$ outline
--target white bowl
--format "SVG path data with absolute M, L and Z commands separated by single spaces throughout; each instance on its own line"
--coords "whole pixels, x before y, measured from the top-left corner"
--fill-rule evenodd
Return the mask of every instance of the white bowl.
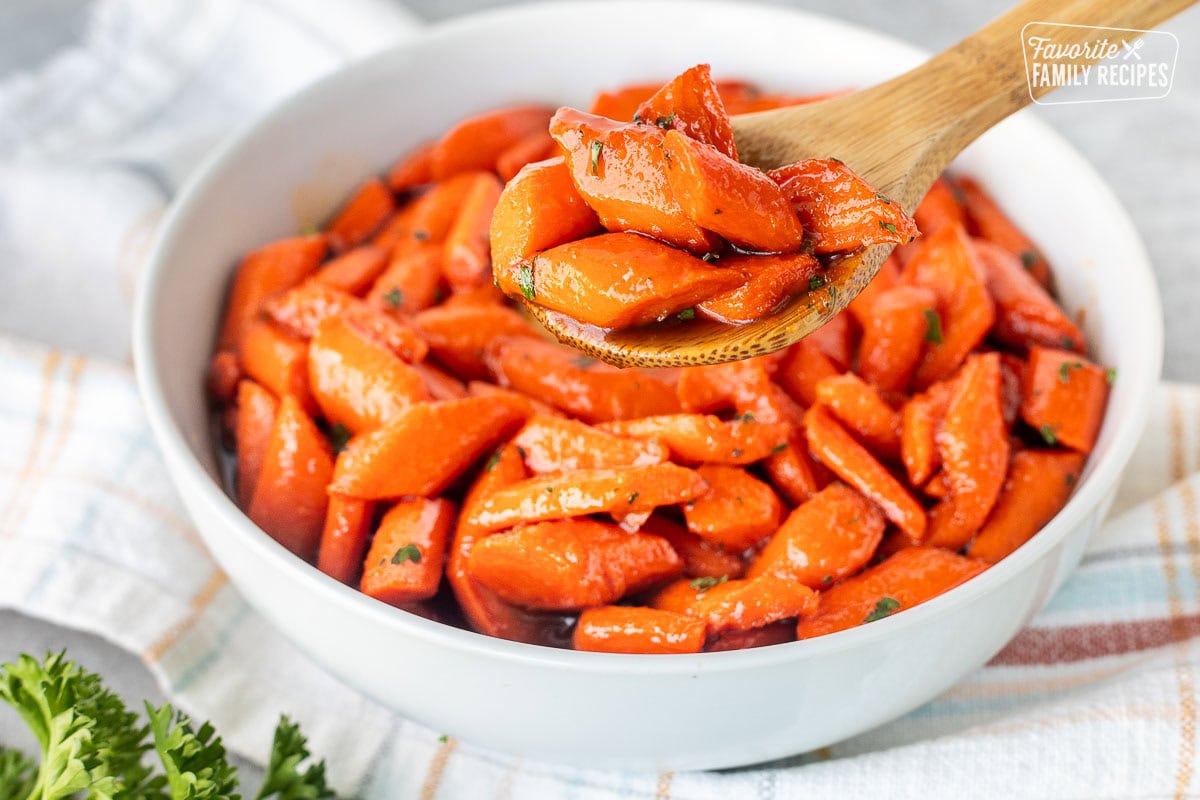
M 423 619 L 368 598 L 294 557 L 244 517 L 220 486 L 202 381 L 230 271 L 240 253 L 329 213 L 358 181 L 469 113 L 519 101 L 585 104 L 596 89 L 670 76 L 695 63 L 710 62 L 717 76 L 747 78 L 777 90 L 806 91 L 868 85 L 919 63 L 924 54 L 886 37 L 818 16 L 733 2 L 626 2 L 576 2 L 514 8 L 452 21 L 382 54 L 342 70 L 292 98 L 223 147 L 192 179 L 165 224 L 139 295 L 134 345 L 142 395 L 171 475 L 208 546 L 247 600 L 331 673 L 411 718 L 476 744 L 539 759 L 598 767 L 683 770 L 748 764 L 824 746 L 886 722 L 930 700 L 993 656 L 1050 597 L 1077 563 L 1088 536 L 1101 522 L 1146 418 L 1149 393 L 1159 375 L 1162 348 L 1161 312 L 1152 273 L 1134 227 L 1096 173 L 1063 140 L 1027 114 L 1008 120 L 961 157 L 961 169 L 975 175 L 1049 254 L 1068 311 L 1086 310 L 1084 328 L 1097 358 L 1120 371 L 1095 451 L 1071 502 L 1030 543 L 976 579 L 930 602 L 871 625 L 811 640 L 746 651 L 674 656 L 631 656 L 562 651 L 498 640 Z

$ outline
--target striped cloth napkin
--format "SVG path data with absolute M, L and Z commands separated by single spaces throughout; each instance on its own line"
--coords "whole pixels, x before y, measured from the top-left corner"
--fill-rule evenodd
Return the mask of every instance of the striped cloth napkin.
M 1200 577 L 1200 389 L 1166 384 L 1158 393 L 1147 433 L 1133 459 L 1110 521 L 1089 545 L 1079 569 L 1030 627 L 984 668 L 927 706 L 891 724 L 846 742 L 765 766 L 717 773 L 644 774 L 577 770 L 530 762 L 478 749 L 402 719 L 323 673 L 246 605 L 198 540 L 169 484 L 126 366 L 0 338 L 0 571 L 0 606 L 98 634 L 141 656 L 173 700 L 197 716 L 213 720 L 231 748 L 260 762 L 277 713 L 299 717 L 342 792 L 365 798 L 689 798 L 1012 798 L 1146 798 L 1195 796 L 1200 617 L 1196 598 Z

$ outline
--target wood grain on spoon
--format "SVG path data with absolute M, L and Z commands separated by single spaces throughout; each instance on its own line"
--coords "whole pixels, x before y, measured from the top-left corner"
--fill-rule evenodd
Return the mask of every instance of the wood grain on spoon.
M 734 117 L 733 123 L 740 159 L 765 170 L 811 157 L 837 157 L 883 193 L 911 212 L 932 184 L 962 149 L 991 127 L 1032 102 L 1022 46 L 1022 30 L 1030 21 L 1082 26 L 1055 28 L 1055 44 L 1087 43 L 1096 36 L 1091 26 L 1147 30 L 1194 4 L 1198 0 L 1027 0 L 963 41 L 912 70 L 875 87 L 817 103 Z M 719 363 L 776 351 L 808 335 L 841 311 L 873 278 L 892 246 L 877 246 L 834 260 L 827 273 L 825 287 L 798 296 L 774 314 L 737 327 L 705 320 L 604 332 L 581 324 L 567 316 L 530 304 L 530 311 L 558 338 L 597 358 L 622 366 L 674 366 Z M 1052 87 L 1034 87 L 1034 97 L 1048 93 Z M 1079 58 L 1072 63 L 1083 65 L 1098 59 Z M 1139 32 L 1130 30 L 1125 38 L 1137 38 Z

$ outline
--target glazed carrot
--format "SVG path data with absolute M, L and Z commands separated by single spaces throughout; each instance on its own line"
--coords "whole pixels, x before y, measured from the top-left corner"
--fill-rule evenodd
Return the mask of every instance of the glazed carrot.
M 817 385 L 817 400 L 878 456 L 890 460 L 898 459 L 900 451 L 901 416 L 885 402 L 874 389 L 855 374 L 849 372 L 841 375 L 825 378 Z
M 448 131 L 434 146 L 431 156 L 431 172 L 434 180 L 441 181 L 460 173 L 476 170 L 494 170 L 498 159 L 503 152 L 529 134 L 545 130 L 552 111 L 544 107 L 528 105 L 502 108 L 477 115 L 462 121 Z
M 216 350 L 240 352 L 242 338 L 245 332 L 257 319 L 263 303 L 271 297 L 294 286 L 315 271 L 327 252 L 328 240 L 323 234 L 279 240 L 254 251 L 243 258 L 237 269 L 227 301 Z
M 765 575 L 752 579 L 739 579 L 713 583 L 700 580 L 677 580 L 655 594 L 649 602 L 652 607 L 689 615 L 705 620 L 709 636 L 732 630 L 744 630 L 762 627 L 781 620 L 811 614 L 817 607 L 819 595 L 811 589 L 795 581 L 770 575 Z
M 956 370 L 966 356 L 983 338 L 991 327 L 995 317 L 993 303 L 985 285 L 981 268 L 960 225 L 947 225 L 922 238 L 920 248 L 905 269 L 904 278 L 906 282 L 929 288 L 937 296 L 938 335 L 931 335 L 925 355 L 917 371 L 915 381 L 919 389 L 947 377 Z
M 394 257 L 425 244 L 443 244 L 459 215 L 459 211 L 470 192 L 482 180 L 493 177 L 487 172 L 472 171 L 459 174 L 435 184 L 429 190 L 412 201 L 395 216 L 395 227 L 389 224 L 379 236 L 387 236 L 387 241 L 381 241 L 378 236 L 374 243 L 380 246 L 390 245 Z
M 770 384 L 770 377 L 776 373 L 785 353 L 777 352 L 771 354 L 717 364 L 682 368 L 675 388 L 684 411 L 700 413 L 709 413 L 732 409 L 738 403 L 753 405 Z
M 279 327 L 297 339 L 311 339 L 325 320 L 334 317 L 340 317 L 408 363 L 423 360 L 429 347 L 413 328 L 385 314 L 352 295 L 314 281 L 306 281 L 299 286 L 266 302 L 265 311 Z
M 824 482 L 820 477 L 807 449 L 803 429 L 803 411 L 782 388 L 760 376 L 756 382 L 748 381 L 743 384 L 743 394 L 737 398 L 735 409 L 744 418 L 748 413 L 761 423 L 785 423 L 789 426 L 788 446 L 772 452 L 763 463 L 764 471 L 779 494 L 788 502 L 794 505 L 804 502 L 820 489 Z
M 659 440 L 669 448 L 674 458 L 687 463 L 749 464 L 763 459 L 785 446 L 788 440 L 789 430 L 785 423 L 761 423 L 754 419 L 740 418 L 727 422 L 711 415 L 687 414 L 673 414 L 606 423 L 601 427 L 618 435 Z
M 835 632 L 878 620 L 932 599 L 982 572 L 988 566 L 983 562 L 969 559 L 939 548 L 909 547 L 899 551 L 881 563 L 845 580 L 822 593 L 819 606 L 815 613 L 801 619 L 797 627 L 797 638 L 804 639 Z
M 795 211 L 776 183 L 762 171 L 740 163 L 712 146 L 690 138 L 676 130 L 669 130 L 664 139 L 664 155 L 668 159 L 667 180 L 671 191 L 686 215 L 698 225 L 723 237 L 739 247 L 760 252 L 791 252 L 799 249 L 803 240 L 804 231 Z
M 429 183 L 433 180 L 432 169 L 432 156 L 434 147 L 433 143 L 427 143 L 419 146 L 397 161 L 389 170 L 387 174 L 387 184 L 393 193 L 405 192 L 423 184 Z
M 863 333 L 858 353 L 858 371 L 864 380 L 881 390 L 892 392 L 903 391 L 909 384 L 921 358 L 924 344 L 940 335 L 940 319 L 937 315 L 936 295 L 927 288 L 915 286 L 898 286 L 879 294 L 865 319 L 861 318 Z
M 215 402 L 222 405 L 230 403 L 235 399 L 238 389 L 238 385 L 242 377 L 242 371 L 237 355 L 229 351 L 219 351 L 211 358 L 208 370 L 206 384 L 210 398 Z
M 1031 348 L 1024 381 L 1021 417 L 1052 446 L 1058 444 L 1083 453 L 1089 453 L 1094 445 L 1106 406 L 1110 382 L 1116 377 L 1114 372 L 1105 370 L 1076 353 L 1037 346 Z
M 438 401 L 463 399 L 469 396 L 465 385 L 456 378 L 432 365 L 427 363 L 413 365 L 424 381 L 427 391 L 433 400 Z M 523 412 L 524 408 L 522 404 L 520 407 L 513 406 Z
M 769 314 L 788 298 L 808 288 L 812 277 L 818 273 L 819 265 L 815 258 L 802 252 L 791 254 L 754 256 L 732 255 L 722 257 L 720 264 L 721 268 L 739 271 L 743 282 L 735 288 L 707 299 L 696 306 L 698 311 L 708 317 L 727 323 L 740 323 L 749 322 Z
M 353 248 L 322 266 L 311 280 L 354 295 L 362 294 L 371 286 L 388 263 L 388 250 L 372 244 L 367 244 Z
M 816 404 L 806 412 L 805 421 L 808 446 L 814 456 L 842 479 L 879 505 L 885 516 L 913 538 L 919 540 L 924 536 L 926 524 L 925 512 L 908 491 L 865 449 L 855 441 L 824 407 Z
M 901 244 L 912 240 L 918 233 L 916 225 L 900 206 L 879 193 L 840 162 L 832 159 L 807 159 L 766 173 L 780 188 L 782 193 L 792 204 L 817 253 L 827 253 L 886 243 Z
M 922 486 L 942 466 L 936 443 L 936 434 L 944 416 L 955 387 L 953 381 L 941 381 L 933 385 L 923 393 L 915 395 L 904 405 L 901 414 L 901 459 L 905 466 L 909 481 L 915 487 Z
M 967 555 L 989 563 L 995 563 L 1017 549 L 1053 518 L 1065 504 L 1082 471 L 1084 460 L 1083 454 L 1060 450 L 1025 450 L 1013 455 L 1004 487 L 987 522 L 967 547 Z
M 1001 247 L 982 240 L 972 240 L 972 246 L 986 276 L 987 286 L 996 306 L 995 336 L 1003 342 L 1021 348 L 1039 345 L 1084 352 L 1084 339 L 1082 333 L 1029 271 L 1024 268 L 1019 258 Z
M 708 577 L 729 579 L 741 577 L 746 567 L 741 556 L 726 551 L 719 545 L 695 535 L 668 518 L 655 514 L 647 519 L 641 527 L 642 531 L 664 537 L 684 563 L 684 575 L 690 578 Z
M 413 314 L 436 304 L 441 294 L 443 249 L 439 244 L 428 243 L 396 251 L 386 269 L 379 275 L 366 296 L 366 302 L 371 306 L 395 315 Z
M 966 226 L 966 215 L 956 196 L 956 191 L 945 177 L 940 177 L 935 182 L 919 204 L 913 215 L 921 233 L 926 236 L 930 236 L 946 226 Z
M 388 499 L 407 495 L 430 496 L 440 493 L 484 453 L 515 430 L 522 418 L 519 410 L 492 398 L 468 398 L 438 403 L 417 403 L 404 408 L 382 428 L 354 438 L 338 457 L 329 491 L 366 499 Z
M 705 641 L 705 625 L 703 621 L 682 614 L 643 607 L 605 606 L 587 609 L 581 614 L 574 634 L 573 643 L 576 650 L 598 652 L 646 654 L 697 653 L 703 648 Z
M 1043 253 L 1004 213 L 972 178 L 960 177 L 954 181 L 960 191 L 970 232 L 999 246 L 1019 259 L 1022 266 L 1041 286 L 1049 288 L 1053 282 L 1051 269 Z
M 457 218 L 447 234 L 443 262 L 443 274 L 453 289 L 461 290 L 491 283 L 491 267 L 489 245 L 489 231 L 493 213 L 501 192 L 502 184 L 495 176 L 483 173 L 475 178 L 462 203 Z
M 517 295 L 546 308 L 566 313 L 583 322 L 605 328 L 619 328 L 655 322 L 687 309 L 694 316 L 693 306 L 704 299 L 733 288 L 741 282 L 740 273 L 713 267 L 681 250 L 633 233 L 606 233 L 555 247 L 532 257 L 529 262 L 508 267 L 500 273 L 499 282 L 502 287 L 517 285 Z
M 600 221 L 576 189 L 564 157 L 559 156 L 524 167 L 507 185 L 498 200 L 490 229 L 490 244 L 494 271 L 502 290 L 515 295 L 521 288 L 512 280 L 516 275 L 510 267 L 526 261 L 537 253 L 597 232 L 600 227 Z
M 346 317 L 329 317 L 321 323 L 308 349 L 308 373 L 312 394 L 323 415 L 331 424 L 343 426 L 355 434 L 376 429 L 390 421 L 410 405 L 431 399 L 420 374 L 386 347 L 373 339 Z
M 588 108 L 590 114 L 606 117 L 613 120 L 632 121 L 640 105 L 654 95 L 663 85 L 659 82 L 653 83 L 642 83 L 624 86 L 614 90 L 599 91 Z
M 295 397 L 287 394 L 281 400 L 247 512 L 250 519 L 291 552 L 306 560 L 315 556 L 323 528 L 327 501 L 326 489 L 332 470 L 332 462 L 327 442 Z
M 836 315 L 806 338 L 810 343 L 827 356 L 839 372 L 849 370 L 852 365 L 856 348 L 858 330 L 854 317 L 847 313 L 841 313 Z
M 237 394 L 236 443 L 236 481 L 237 501 L 240 508 L 244 510 L 249 508 L 271 437 L 278 409 L 278 402 L 272 394 L 253 380 L 246 379 L 239 382 Z
M 448 500 L 418 498 L 397 503 L 383 515 L 364 562 L 360 587 L 363 594 L 393 605 L 402 605 L 430 598 L 436 593 L 441 579 L 447 546 L 455 520 L 455 505 Z
M 719 241 L 686 216 L 668 183 L 664 152 L 665 132 L 653 125 L 622 124 L 564 107 L 551 120 L 550 132 L 561 148 L 578 191 L 609 231 L 632 231 L 648 235 L 699 255 L 714 250 Z
M 558 152 L 557 144 L 544 129 L 529 134 L 513 144 L 498 156 L 495 168 L 502 181 L 507 182 L 514 178 L 524 166 L 556 156 Z
M 795 641 L 795 624 L 784 621 L 744 631 L 728 630 L 709 640 L 704 649 L 705 652 L 718 652 L 754 648 Z
M 768 574 L 797 581 L 814 589 L 826 589 L 833 583 L 857 572 L 871 559 L 883 536 L 885 521 L 877 507 L 857 492 L 842 484 L 835 483 L 827 487 L 792 512 L 750 565 L 746 574 L 750 578 Z
M 504 306 L 454 306 L 444 305 L 421 312 L 413 318 L 412 323 L 428 343 L 434 357 L 458 377 L 469 380 L 485 378 L 491 375 L 483 357 L 489 343 L 501 337 L 536 337 L 537 333 L 520 313 Z
M 847 309 L 855 318 L 861 327 L 866 327 L 872 315 L 872 310 L 876 299 L 886 292 L 898 286 L 900 282 L 901 265 L 894 251 L 881 265 L 877 273 L 863 290 L 852 300 Z
M 671 413 L 679 408 L 673 387 L 636 370 L 618 370 L 582 357 L 574 350 L 555 344 L 529 339 L 506 339 L 496 341 L 487 355 L 487 361 L 499 384 L 540 400 L 588 423 L 637 418 L 649 415 Z
M 516 407 L 520 408 L 526 420 L 535 416 L 564 417 L 561 412 L 547 404 L 512 389 L 506 389 L 484 381 L 471 381 L 466 385 L 468 396 L 477 397 L 497 397 L 504 398 L 507 403 Z
M 573 471 L 567 474 L 545 475 L 533 477 L 492 493 L 480 505 L 469 521 L 485 530 L 497 530 L 523 523 L 533 523 L 606 512 L 624 514 L 651 511 L 661 506 L 681 504 L 697 498 L 707 490 L 707 484 L 695 471 L 669 463 L 642 466 Z
M 527 468 L 535 474 L 540 474 L 656 464 L 666 462 L 669 454 L 666 447 L 655 441 L 643 441 L 621 437 L 577 421 L 556 417 L 537 416 L 529 420 L 511 441 L 521 450 Z
M 584 519 L 540 523 L 489 536 L 475 542 L 468 559 L 468 568 L 472 576 L 507 602 L 534 610 L 568 610 L 604 605 L 678 575 L 682 569 L 682 562 L 663 538 L 649 534 L 628 534 L 615 526 Z
M 817 401 L 816 387 L 822 379 L 840 373 L 831 360 L 808 339 L 803 339 L 789 348 L 775 378 L 790 396 L 807 407 Z
M 1011 430 L 1019 416 L 1026 366 L 1025 360 L 1012 354 L 1001 353 L 1001 408 L 1006 426 Z
M 371 536 L 376 504 L 372 501 L 358 499 L 337 494 L 330 494 L 328 502 L 324 526 L 318 551 L 317 566 L 324 573 L 343 583 L 355 585 L 362 570 L 368 542 Z
M 491 308 L 507 306 L 507 299 L 503 292 L 490 280 L 486 284 L 453 292 L 441 304 L 448 308 Z
M 950 496 L 951 490 L 948 479 L 944 471 L 939 471 L 931 477 L 921 490 L 928 496 L 937 499 L 944 499 Z
M 945 477 L 950 490 L 949 497 L 931 511 L 927 544 L 957 550 L 965 545 L 985 521 L 1000 492 L 1008 466 L 1008 433 L 1001 409 L 1000 389 L 1001 371 L 999 353 L 970 355 L 958 376 L 936 439 Z
M 731 124 L 717 86 L 713 81 L 709 64 L 699 64 L 680 74 L 639 105 L 633 118 L 635 122 L 677 132 L 697 142 L 712 146 L 720 153 L 736 161 L 738 157 Z M 610 118 L 622 120 L 631 118 L 623 114 Z
M 688 530 L 706 540 L 720 545 L 731 552 L 739 552 L 755 545 L 778 529 L 784 513 L 783 505 L 771 487 L 751 475 L 741 468 L 723 465 L 709 464 L 698 467 L 696 471 L 709 485 L 708 491 L 683 506 Z
M 396 201 L 389 188 L 381 179 L 375 177 L 365 181 L 347 203 L 342 207 L 329 224 L 327 232 L 332 249 L 338 253 L 362 243 L 372 235 L 396 209 Z
M 286 395 L 295 396 L 306 410 L 316 411 L 316 407 L 309 388 L 307 369 L 308 347 L 305 342 L 285 334 L 268 322 L 259 320 L 246 329 L 242 344 L 242 366 L 247 376 L 253 379 L 279 397 Z

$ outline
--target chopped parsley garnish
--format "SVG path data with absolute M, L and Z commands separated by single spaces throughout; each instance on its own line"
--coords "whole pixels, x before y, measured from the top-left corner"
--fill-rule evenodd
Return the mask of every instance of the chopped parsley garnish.
M 740 448 L 734 448 L 731 452 L 731 457 L 738 458 L 742 456 L 743 452 Z
M 632 122 L 639 125 L 644 123 L 644 121 L 640 114 L 641 113 L 635 113 L 632 118 Z
M 1077 481 L 1077 476 L 1073 473 L 1067 473 L 1065 477 L 1065 482 L 1067 487 L 1073 487 Z
M 303 236 L 309 236 L 318 233 L 320 229 L 316 223 L 306 223 L 300 227 L 299 233 Z
M 517 450 L 520 457 L 524 460 L 527 458 L 527 454 L 526 450 L 522 447 L 518 445 Z
M 676 315 L 679 320 L 686 321 L 691 320 L 695 318 L 695 308 L 687 308 L 677 313 Z
M 1057 443 L 1057 438 L 1054 427 L 1049 424 L 1043 424 L 1039 430 L 1041 436 L 1046 443 L 1051 446 L 1055 446 Z
M 722 209 L 718 208 L 714 208 L 713 211 L 714 215 L 719 215 L 723 213 Z
M 823 287 L 826 282 L 824 277 L 820 275 L 814 275 L 809 278 L 808 286 L 810 291 L 814 291 Z
M 486 472 L 492 471 L 499 462 L 501 455 L 501 451 L 497 449 L 489 458 L 485 465 L 484 470 Z
M 711 251 L 706 253 L 702 255 L 701 260 L 707 263 L 712 263 L 720 258 L 720 253 L 715 251 Z
M 892 200 L 887 196 L 881 193 L 876 192 L 875 197 L 885 203 L 890 204 L 892 203 Z
M 415 240 L 420 241 L 425 241 L 429 239 L 430 235 L 428 231 L 422 230 L 415 230 L 412 235 Z
M 700 591 L 705 591 L 721 584 L 725 583 L 728 579 L 727 574 L 720 577 L 705 576 L 692 579 L 688 584 L 694 589 Z
M 788 446 L 788 442 L 784 442 L 777 445 L 772 449 L 771 454 L 776 454 L 785 450 Z
M 335 454 L 341 453 L 347 445 L 352 437 L 350 430 L 343 423 L 335 423 L 330 429 L 328 438 L 330 442 L 331 448 Z
M 864 618 L 863 623 L 869 623 L 888 617 L 900 609 L 901 605 L 895 598 L 885 596 L 879 599 L 875 605 L 874 609 Z
M 592 175 L 598 175 L 599 165 L 599 160 L 604 146 L 602 142 L 598 140 L 593 140 L 590 146 L 590 155 L 589 168 Z
M 518 269 L 517 282 L 522 294 L 526 299 L 533 300 L 536 296 L 533 267 L 529 264 L 521 264 Z
M 1065 349 L 1074 349 L 1076 345 L 1075 341 L 1072 337 L 1068 336 L 1063 336 L 1061 340 L 1061 346 Z
M 943 344 L 943 339 L 940 317 L 936 311 L 932 309 L 924 309 L 924 314 L 926 325 L 925 341 L 932 344 Z
M 391 562 L 394 566 L 409 561 L 415 564 L 421 561 L 422 553 L 418 545 L 410 543 L 398 549 L 392 557 Z
M 733 417 L 734 421 L 749 422 L 755 422 L 755 415 L 751 412 L 746 412 L 737 416 Z
M 800 247 L 800 252 L 804 254 L 810 255 L 815 252 L 815 242 L 810 238 L 805 236 L 802 240 Z
M 665 116 L 660 116 L 656 118 L 655 123 L 656 126 L 664 130 L 671 129 L 676 118 L 676 113 L 672 113 Z
M 828 155 L 827 160 L 835 162 L 839 164 L 844 164 L 846 163 L 837 157 L 829 156 Z
M 1023 267 L 1027 270 L 1031 269 L 1039 260 L 1037 253 L 1031 250 L 1025 250 L 1020 255 L 1020 259 Z
M 443 734 L 438 737 L 438 741 L 443 744 L 448 743 L 449 739 L 448 735 Z
M 394 287 L 383 296 L 383 300 L 385 304 L 392 308 L 398 308 L 404 303 L 404 293 L 398 287 Z
M 1061 363 L 1058 371 L 1059 379 L 1064 384 L 1069 383 L 1070 377 L 1070 371 L 1074 369 L 1083 369 L 1083 364 L 1077 360 L 1076 362 L 1063 362 Z
M 828 575 L 823 576 L 821 580 L 822 584 L 830 584 L 833 580 L 833 576 L 830 574 L 826 574 Z
M 636 501 L 640 495 L 640 493 L 635 491 L 628 497 L 628 503 L 632 505 Z
M 879 220 L 879 224 L 880 228 L 894 234 L 897 233 L 897 228 L 893 223 L 887 222 L 883 220 Z
M 580 355 L 572 359 L 572 364 L 582 369 L 587 369 L 595 364 L 595 359 L 585 355 Z
M 1117 370 L 1114 368 L 1108 368 L 1105 373 L 1105 377 L 1107 384 L 1111 385 L 1114 384 L 1117 378 Z

